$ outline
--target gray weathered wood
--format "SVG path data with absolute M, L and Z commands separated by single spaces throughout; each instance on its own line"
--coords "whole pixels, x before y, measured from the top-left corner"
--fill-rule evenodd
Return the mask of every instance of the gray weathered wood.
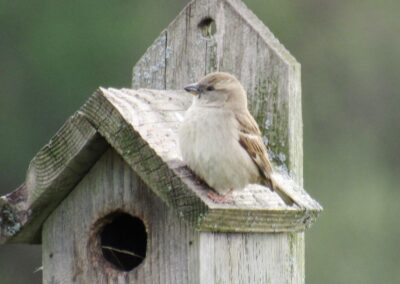
M 176 216 L 175 212 L 154 195 L 127 164 L 112 150 L 108 150 L 77 186 L 73 192 L 64 200 L 45 222 L 43 233 L 43 283 L 117 283 L 166 284 L 187 283 L 192 284 L 243 283 L 264 284 L 287 283 L 303 283 L 304 261 L 303 233 L 277 234 L 248 234 L 230 233 L 226 234 L 197 232 Z M 103 258 L 93 239 L 95 224 L 101 218 L 117 209 L 141 218 L 146 225 L 148 236 L 147 254 L 142 264 L 130 272 L 119 271 Z
M 304 233 L 274 234 L 229 234 L 207 233 L 200 233 L 199 240 L 200 264 L 200 283 L 221 283 L 242 284 L 249 283 L 270 284 L 283 283 L 287 284 L 298 283 L 304 283 Z
M 196 233 L 193 228 L 176 216 L 175 212 L 164 204 L 161 199 L 154 195 L 125 162 L 113 150 L 109 150 L 104 155 L 81 181 L 75 189 L 59 206 L 51 215 L 45 223 L 42 235 L 43 241 L 42 257 L 43 261 L 43 282 L 55 284 L 76 283 L 139 283 L 143 284 L 154 283 L 166 284 L 189 283 L 198 283 L 194 278 L 197 270 L 189 260 L 196 254 L 194 242 Z M 92 238 L 98 233 L 94 230 L 97 220 L 117 210 L 121 210 L 138 217 L 143 220 L 146 226 L 148 236 L 146 258 L 141 265 L 129 273 L 120 271 L 102 257 L 100 249 Z
M 165 81 L 165 77 L 166 57 L 168 56 L 167 51 L 166 45 L 167 41 L 167 35 L 164 31 L 153 44 L 146 52 L 146 55 L 141 58 L 140 62 L 137 63 L 134 68 L 134 76 L 136 76 L 132 82 L 141 82 L 141 86 L 132 84 L 133 89 L 143 88 L 164 89 L 166 88 Z M 152 66 L 149 70 L 148 66 Z
M 40 232 L 42 223 L 86 173 L 107 147 L 106 143 L 88 121 L 79 114 L 76 114 L 70 118 L 50 141 L 37 154 L 30 163 L 24 184 L 11 194 L 1 197 L 0 204 L 0 242 L 19 242 L 40 243 Z

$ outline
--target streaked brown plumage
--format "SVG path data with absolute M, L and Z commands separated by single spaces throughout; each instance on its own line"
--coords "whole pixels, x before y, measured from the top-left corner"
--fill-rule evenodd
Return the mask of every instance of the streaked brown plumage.
M 261 137 L 261 133 L 259 127 L 247 108 L 247 95 L 242 85 L 233 75 L 222 72 L 216 72 L 207 75 L 197 83 L 186 86 L 185 90 L 195 95 L 192 106 L 188 110 L 179 132 L 180 147 L 183 158 L 192 170 L 220 195 L 224 195 L 232 190 L 240 190 L 250 183 L 258 183 L 266 185 L 277 192 L 288 205 L 294 202 L 283 190 L 276 186 L 273 177 L 273 171 L 266 148 Z

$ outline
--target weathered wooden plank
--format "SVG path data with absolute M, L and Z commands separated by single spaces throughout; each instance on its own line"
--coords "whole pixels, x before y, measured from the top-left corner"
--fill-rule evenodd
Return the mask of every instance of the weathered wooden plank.
M 198 258 L 194 257 L 197 253 L 196 240 L 197 233 L 185 222 L 176 216 L 175 212 L 166 206 L 162 200 L 155 196 L 131 168 L 120 156 L 110 149 L 102 157 L 76 187 L 51 215 L 45 223 L 43 231 L 43 283 L 128 283 L 155 284 L 198 283 L 196 274 Z M 146 256 L 141 265 L 129 272 L 120 271 L 102 257 L 100 249 L 92 239 L 96 234 L 96 221 L 115 210 L 119 210 L 140 218 L 146 224 L 147 238 L 147 245 Z
M 200 233 L 199 240 L 200 264 L 200 283 L 219 283 L 242 284 L 248 283 L 271 284 L 280 283 L 285 284 L 304 283 L 304 233 L 276 234 L 230 234 Z
M 207 59 L 208 44 L 212 39 L 204 37 L 199 25 L 200 21 L 209 16 L 215 1 L 191 1 L 181 13 L 166 29 L 167 37 L 167 47 L 168 54 L 165 77 L 166 81 L 166 89 L 181 89 L 186 84 L 197 80 L 212 68 L 207 67 L 208 60 Z
M 216 40 L 217 34 L 205 38 L 199 25 L 202 20 L 209 17 L 213 18 L 217 17 L 216 0 L 208 0 L 206 1 L 193 1 L 189 3 L 168 27 L 161 34 L 136 64 L 133 70 L 132 88 L 136 89 L 141 88 L 164 89 L 182 89 L 182 86 L 198 79 L 205 74 L 219 69 L 216 54 Z M 161 70 L 160 66 L 164 67 L 164 72 L 155 72 L 155 70 Z M 165 83 L 163 87 L 159 84 L 161 82 Z
M 149 48 L 144 56 L 137 62 L 133 68 L 133 72 L 132 87 L 134 89 L 143 88 L 166 89 L 165 80 L 165 74 L 166 62 L 168 54 L 166 46 L 167 42 L 167 33 L 164 31 L 155 41 Z
M 39 243 L 41 226 L 44 221 L 47 217 L 58 205 L 86 173 L 108 146 L 104 139 L 102 139 L 88 121 L 79 114 L 74 114 L 62 127 L 46 146 L 42 148 L 33 159 L 30 164 L 27 172 L 25 184 L 14 192 L 1 198 L 4 206 L 0 205 L 0 215 L 10 214 L 14 217 L 8 217 L 14 220 L 14 225 L 0 221 L 0 225 L 2 232 L 0 236 L 0 242 L 22 242 Z M 12 234 L 4 232 L 10 228 L 15 228 Z

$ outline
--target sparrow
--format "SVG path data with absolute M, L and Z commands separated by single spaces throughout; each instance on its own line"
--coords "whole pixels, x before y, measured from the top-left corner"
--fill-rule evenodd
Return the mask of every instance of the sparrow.
M 193 101 L 186 113 L 183 121 L 179 129 L 179 145 L 182 158 L 191 170 L 210 187 L 216 192 L 211 191 L 206 195 L 215 202 L 224 203 L 232 191 L 244 189 L 248 184 L 256 183 L 268 186 L 271 190 L 275 190 L 287 205 L 294 203 L 288 194 L 277 186 L 273 177 L 273 170 L 266 147 L 263 142 L 258 124 L 248 110 L 247 101 L 247 95 L 245 89 L 236 77 L 228 73 L 222 72 L 215 72 L 207 75 L 197 82 L 184 87 L 184 90 L 194 95 Z

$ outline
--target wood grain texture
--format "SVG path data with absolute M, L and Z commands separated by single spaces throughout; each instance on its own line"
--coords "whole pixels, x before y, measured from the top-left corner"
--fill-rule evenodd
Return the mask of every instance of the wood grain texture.
M 86 173 L 98 158 L 107 148 L 107 144 L 85 118 L 79 114 L 75 114 L 68 120 L 51 140 L 37 154 L 30 163 L 24 184 L 14 192 L 2 197 L 0 204 L 0 225 L 1 231 L 0 242 L 17 242 L 40 243 L 41 226 L 46 218 L 58 205 Z M 5 214 L 8 216 L 5 220 Z
M 166 59 L 168 56 L 166 45 L 167 41 L 167 33 L 163 32 L 157 39 L 148 49 L 143 57 L 136 64 L 133 69 L 133 73 L 132 88 L 134 89 L 143 88 L 166 89 L 165 81 L 165 77 Z M 149 70 L 148 66 L 152 66 Z M 139 86 L 139 82 L 141 83 Z
M 246 284 L 304 283 L 304 260 L 303 233 L 275 234 L 208 233 L 195 231 L 193 227 L 182 221 L 162 200 L 152 193 L 131 168 L 114 150 L 110 149 L 103 156 L 80 182 L 75 189 L 58 207 L 50 216 L 45 223 L 43 231 L 43 283 L 111 283 L 172 284 L 181 283 L 198 284 L 237 283 Z M 129 272 L 124 272 L 117 269 L 103 258 L 93 238 L 97 233 L 95 224 L 103 217 L 117 210 L 126 212 L 143 220 L 146 225 L 148 239 L 146 257 L 141 265 Z
M 274 234 L 230 234 L 200 233 L 199 240 L 200 264 L 200 283 L 220 283 L 243 284 L 251 283 L 268 284 L 283 284 L 304 283 L 304 233 Z
M 73 192 L 65 199 L 46 221 L 43 230 L 43 282 L 56 284 L 79 283 L 139 283 L 143 284 L 154 283 L 166 284 L 187 283 L 197 283 L 195 263 L 197 254 L 195 242 L 197 232 L 181 219 L 176 216 L 175 212 L 167 207 L 161 199 L 154 195 L 117 153 L 109 149 L 77 186 Z M 145 223 L 147 232 L 147 250 L 145 260 L 131 272 L 124 272 L 117 269 L 103 258 L 100 249 L 93 240 L 97 233 L 95 224 L 101 218 L 117 210 L 122 211 L 138 217 Z

